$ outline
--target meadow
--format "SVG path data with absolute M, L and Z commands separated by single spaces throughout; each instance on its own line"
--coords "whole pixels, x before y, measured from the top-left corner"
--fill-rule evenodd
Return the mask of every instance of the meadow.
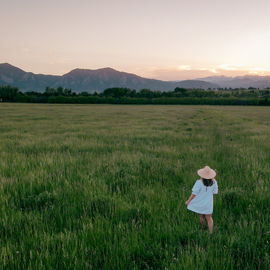
M 270 195 L 270 107 L 147 105 L 75 105 L 0 103 L 0 269 L 169 269 L 270 269 Z M 214 197 L 214 234 L 210 238 L 207 229 L 200 229 L 197 215 L 187 210 L 184 203 L 188 198 L 194 183 L 198 178 L 196 171 L 208 164 L 217 171 L 216 179 L 219 186 L 219 194 Z

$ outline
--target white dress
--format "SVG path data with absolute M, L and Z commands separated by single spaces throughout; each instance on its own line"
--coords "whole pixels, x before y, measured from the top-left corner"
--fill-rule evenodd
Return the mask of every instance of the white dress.
M 187 207 L 187 209 L 200 214 L 212 214 L 213 210 L 213 194 L 217 194 L 218 192 L 218 187 L 217 182 L 215 179 L 212 186 L 205 186 L 203 183 L 201 179 L 200 179 L 195 182 L 195 183 L 192 189 L 192 194 L 196 195 L 190 202 Z

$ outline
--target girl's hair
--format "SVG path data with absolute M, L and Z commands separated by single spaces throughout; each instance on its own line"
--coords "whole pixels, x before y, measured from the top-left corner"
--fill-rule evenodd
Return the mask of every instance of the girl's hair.
M 213 180 L 212 179 L 208 179 L 202 178 L 203 184 L 206 186 L 212 186 L 213 184 Z

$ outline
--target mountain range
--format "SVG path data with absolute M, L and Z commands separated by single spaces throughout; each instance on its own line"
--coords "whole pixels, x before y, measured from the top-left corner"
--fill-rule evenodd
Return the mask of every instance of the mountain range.
M 16 86 L 22 91 L 44 91 L 46 86 L 57 88 L 56 87 L 60 86 L 71 89 L 75 92 L 86 91 L 91 93 L 95 91 L 100 92 L 107 88 L 114 87 L 125 87 L 138 90 L 145 88 L 147 89 L 165 91 L 173 90 L 177 87 L 188 88 L 199 88 L 206 89 L 219 87 L 215 83 L 198 80 L 170 81 L 166 81 L 144 78 L 131 73 L 121 72 L 111 68 L 103 68 L 94 70 L 88 69 L 75 69 L 61 76 L 37 74 L 30 72 L 26 72 L 18 68 L 7 63 L 0 64 L 0 85 L 5 85 Z
M 198 79 L 204 81 L 216 84 L 223 88 L 242 88 L 240 87 L 245 88 L 252 87 L 256 88 L 263 89 L 270 87 L 270 76 L 247 75 L 246 75 L 242 76 L 231 77 L 221 76 L 214 76 L 202 78 Z
M 185 88 L 189 89 L 194 88 L 200 89 L 217 88 L 224 87 L 238 88 L 242 87 L 246 88 L 250 87 L 261 88 L 259 89 L 270 87 L 270 76 L 262 76 L 250 75 L 233 77 L 219 76 L 206 77 L 192 80 L 174 81 L 167 81 L 144 78 L 131 73 L 121 72 L 111 68 L 103 68 L 94 70 L 88 69 L 75 69 L 61 76 L 53 75 L 35 74 L 31 72 L 27 72 L 19 68 L 4 62 L 3 64 L 0 64 L 0 85 L 8 85 L 17 87 L 22 91 L 32 91 L 43 92 L 46 86 L 57 88 L 59 86 L 71 89 L 75 92 L 85 91 L 90 93 L 103 91 L 105 89 L 112 87 L 127 87 L 127 88 L 139 90 L 144 88 L 153 90 L 168 91 L 173 90 L 177 87 Z

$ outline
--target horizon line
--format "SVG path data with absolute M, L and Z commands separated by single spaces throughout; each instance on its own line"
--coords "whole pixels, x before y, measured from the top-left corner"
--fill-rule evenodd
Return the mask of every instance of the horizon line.
M 0 65 L 8 65 L 21 70 L 27 73 L 32 73 L 36 75 L 58 76 L 60 77 L 65 75 L 75 70 L 95 71 L 100 70 L 110 69 L 119 72 L 133 75 L 147 79 L 158 80 L 168 82 L 172 81 L 174 82 L 181 81 L 198 80 L 202 80 L 206 78 L 213 77 L 235 78 L 240 77 L 270 77 L 270 69 L 254 68 L 253 67 L 253 71 L 242 69 L 237 70 L 236 68 L 230 68 L 228 64 L 220 65 L 217 67 L 225 67 L 218 70 L 237 72 L 243 72 L 243 74 L 233 75 L 226 75 L 221 73 L 215 69 L 200 68 L 194 69 L 187 65 L 178 66 L 175 70 L 180 70 L 185 72 L 198 71 L 210 71 L 214 75 L 209 74 L 205 76 L 200 76 L 192 78 L 176 79 L 171 79 L 169 80 L 157 78 L 157 76 L 154 77 L 145 75 L 139 75 L 135 72 L 125 71 L 109 66 L 97 68 L 96 69 L 90 68 L 84 68 L 78 67 L 71 69 L 67 72 L 55 74 L 52 73 L 40 72 L 27 71 L 23 68 L 17 66 L 8 62 L 2 62 Z M 263 73 L 259 74 L 260 70 L 262 72 L 269 72 L 269 75 Z M 241 66 L 243 65 L 238 65 Z

